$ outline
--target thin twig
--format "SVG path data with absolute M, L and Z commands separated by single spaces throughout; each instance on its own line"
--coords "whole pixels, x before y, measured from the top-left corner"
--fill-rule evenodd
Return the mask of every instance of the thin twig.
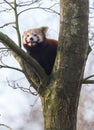
M 6 3 L 4 2 L 0 2 L 1 5 Z
M 2 57 L 3 56 L 8 56 L 9 55 L 9 51 L 6 47 L 6 49 L 0 49 L 0 61 Z
M 10 48 L 6 47 L 8 48 L 4 47 L 0 47 L 0 50 L 8 50 Z
M 30 88 L 31 88 L 31 84 L 29 88 L 25 88 L 20 86 L 17 82 L 19 80 L 14 80 L 10 81 L 7 79 L 8 86 L 12 87 L 14 89 L 19 89 L 23 91 L 24 92 L 28 93 L 29 94 L 33 94 L 31 95 L 37 96 L 39 94 L 36 92 L 32 92 Z
M 12 4 L 6 0 L 3 0 L 13 9 L 15 8 L 12 6 L 13 2 Z
M 93 75 L 91 75 L 83 79 L 82 82 L 84 84 L 94 84 L 94 80 L 87 80 L 89 79 L 93 77 L 94 77 L 94 73 Z
M 4 23 L 1 27 L 0 25 L 0 28 L 3 28 L 10 25 L 15 24 L 15 22 L 9 22 L 5 24 Z
M 83 81 L 87 81 L 86 80 L 91 78 L 94 77 L 94 73 L 93 75 L 91 75 L 83 79 Z
M 1 5 L 6 3 L 7 2 L 4 0 L 5 2 L 0 2 Z M 13 4 L 13 2 L 10 2 L 10 4 Z
M 19 26 L 18 18 L 17 7 L 16 0 L 14 0 L 14 9 L 15 19 L 15 23 L 16 27 L 15 27 L 17 34 L 18 38 L 18 42 L 20 49 L 21 47 L 21 36 Z
M 32 1 L 21 2 L 18 4 L 17 5 L 18 7 L 22 7 L 29 6 L 36 3 L 42 1 L 40 0 L 36 0 L 34 1 L 30 2 Z
M 15 67 L 10 67 L 12 66 L 7 65 L 4 63 L 3 62 L 0 58 L 0 61 L 2 65 L 0 65 L 0 68 L 6 68 L 16 70 L 20 72 L 24 73 L 23 70 L 19 69 Z
M 0 13 L 4 12 L 8 12 L 12 10 L 11 8 L 9 9 L 10 8 L 6 9 L 8 8 L 0 10 Z
M 49 7 L 49 8 L 37 6 L 38 7 L 33 7 L 25 9 L 18 13 L 18 15 L 22 14 L 24 12 L 28 11 L 32 9 L 41 9 L 48 12 L 53 13 L 60 15 L 60 13 L 54 10 Z
M 1 65 L 0 66 L 0 70 L 2 68 L 6 68 L 16 70 L 20 72 L 24 73 L 23 70 L 13 67 L 6 65 L 7 66 Z
M 9 126 L 4 124 L 0 124 L 0 126 L 6 127 L 7 128 L 11 130 L 13 130 L 13 129 L 9 127 Z
M 94 80 L 86 80 L 81 82 L 84 84 L 94 84 Z

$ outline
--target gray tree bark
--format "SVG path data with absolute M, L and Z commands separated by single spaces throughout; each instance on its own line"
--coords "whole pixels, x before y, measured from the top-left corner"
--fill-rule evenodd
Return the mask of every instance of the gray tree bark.
M 47 90 L 45 92 L 43 96 L 42 98 L 41 96 L 43 106 L 44 118 L 44 122 L 45 126 L 44 130 L 76 130 L 77 115 L 77 111 L 79 100 L 80 93 L 83 76 L 88 49 L 88 0 L 82 0 L 84 1 L 78 0 L 79 1 L 69 0 L 61 0 L 60 3 L 60 15 L 61 13 L 60 20 L 60 31 L 58 47 L 57 56 L 53 74 L 53 76 Z

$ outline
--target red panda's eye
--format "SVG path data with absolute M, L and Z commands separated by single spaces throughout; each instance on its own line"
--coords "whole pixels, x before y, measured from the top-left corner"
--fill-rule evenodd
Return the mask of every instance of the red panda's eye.
M 27 34 L 27 37 L 29 37 L 29 34 Z
M 37 34 L 34 34 L 34 36 L 37 36 Z

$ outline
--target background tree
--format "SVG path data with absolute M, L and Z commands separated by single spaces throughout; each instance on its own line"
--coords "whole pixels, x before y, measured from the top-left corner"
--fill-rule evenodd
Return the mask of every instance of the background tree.
M 33 86 L 40 96 L 42 103 L 43 110 L 44 116 L 44 124 L 45 130 L 62 130 L 60 129 L 68 130 L 70 129 L 75 130 L 76 128 L 77 114 L 77 110 L 79 98 L 81 87 L 81 85 L 83 81 L 83 74 L 87 57 L 88 47 L 88 0 L 82 1 L 76 1 L 76 2 L 68 0 L 61 0 L 60 3 L 60 33 L 58 47 L 57 56 L 53 72 L 51 76 L 49 77 L 46 75 L 44 71 L 38 63 L 31 57 L 24 52 L 21 48 L 21 40 L 19 27 L 18 18 L 21 13 L 27 10 L 27 9 L 22 11 L 19 13 L 17 13 L 17 7 L 23 5 L 23 3 L 17 5 L 16 0 L 14 0 L 14 3 L 9 3 L 8 1 L 4 0 L 14 11 L 15 15 L 15 22 L 9 23 L 8 24 L 15 24 L 14 28 L 16 29 L 18 37 L 18 46 L 7 36 L 0 32 L 0 39 L 2 43 L 10 49 L 12 54 L 18 62 L 20 65 L 22 69 L 20 70 L 16 68 L 12 68 L 23 72 L 28 80 Z M 4 65 L 1 67 L 11 67 L 9 66 L 4 66 Z M 54 11 L 51 9 L 50 7 L 50 11 Z M 36 79 L 35 77 L 35 73 L 37 77 Z M 8 25 L 6 24 L 7 25 L 2 25 L 4 26 Z

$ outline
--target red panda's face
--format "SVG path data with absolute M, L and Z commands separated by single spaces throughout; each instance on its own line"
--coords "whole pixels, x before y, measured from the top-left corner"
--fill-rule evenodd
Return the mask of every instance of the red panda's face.
M 39 28 L 37 29 L 31 29 L 25 32 L 24 31 L 23 40 L 23 44 L 27 44 L 29 46 L 33 46 L 40 43 L 44 41 L 45 36 L 45 32 L 41 29 L 43 28 Z M 47 27 L 44 28 L 47 30 Z

